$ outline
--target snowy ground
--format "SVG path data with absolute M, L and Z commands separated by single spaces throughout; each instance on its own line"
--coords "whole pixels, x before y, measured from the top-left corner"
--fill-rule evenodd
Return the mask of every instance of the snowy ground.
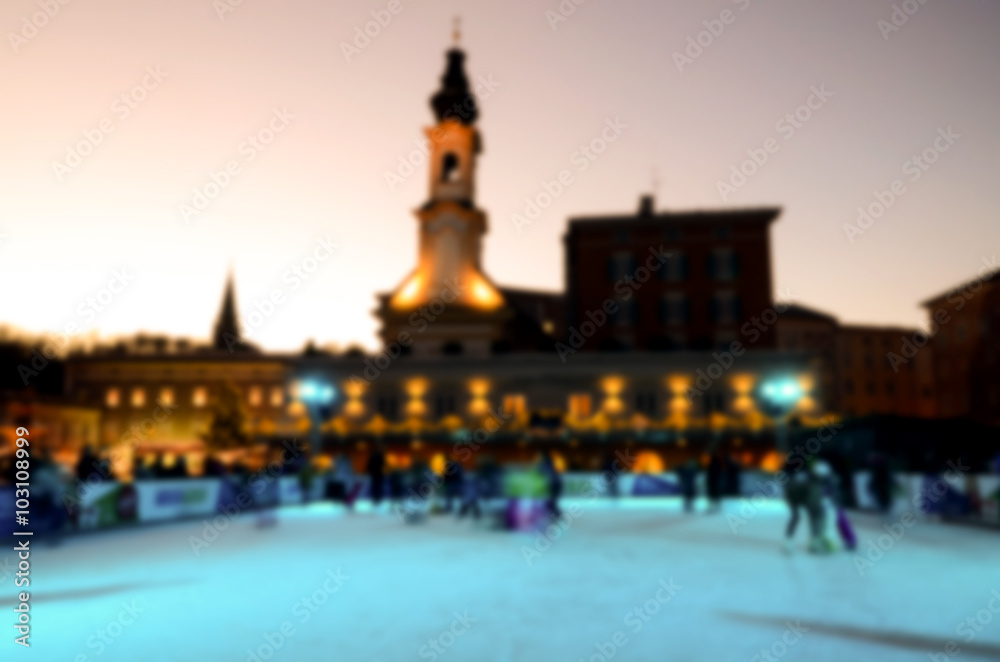
M 1000 533 L 918 522 L 862 574 L 850 552 L 828 557 L 781 554 L 779 543 L 786 513 L 779 503 L 759 511 L 734 533 L 725 516 L 683 515 L 674 500 L 636 500 L 616 506 L 588 503 L 550 548 L 525 560 L 535 536 L 484 530 L 443 516 L 421 525 L 403 525 L 392 515 L 364 511 L 350 516 L 330 505 L 282 509 L 276 528 L 256 529 L 252 515 L 238 517 L 196 557 L 188 537 L 202 535 L 203 523 L 192 521 L 85 535 L 36 548 L 31 558 L 32 650 L 13 645 L 13 629 L 7 626 L 1 659 L 146 662 L 206 660 L 369 661 L 420 660 L 525 661 L 631 660 L 656 661 L 877 660 L 881 662 L 945 660 L 948 642 L 955 641 L 962 661 L 1000 660 L 1000 601 L 992 602 L 991 591 L 1000 589 Z M 855 517 L 862 543 L 883 533 L 881 519 Z M 4 611 L 13 607 L 13 576 L 6 577 L 0 597 Z

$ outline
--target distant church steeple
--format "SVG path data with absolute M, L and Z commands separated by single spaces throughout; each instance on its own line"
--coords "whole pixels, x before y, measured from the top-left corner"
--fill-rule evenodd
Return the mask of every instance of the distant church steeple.
M 235 300 L 234 282 L 231 270 L 228 275 L 222 303 L 214 329 L 212 345 L 214 349 L 232 351 L 243 343 L 240 337 L 239 323 Z

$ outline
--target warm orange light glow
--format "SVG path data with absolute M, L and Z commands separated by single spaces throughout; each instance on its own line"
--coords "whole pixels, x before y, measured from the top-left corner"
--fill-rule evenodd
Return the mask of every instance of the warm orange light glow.
M 469 404 L 469 413 L 473 415 L 485 415 L 489 410 L 489 401 L 482 397 L 474 397 Z
M 207 404 L 208 398 L 208 393 L 206 387 L 196 387 L 193 392 L 192 401 L 193 406 L 198 407 L 203 407 Z
M 625 407 L 622 399 L 616 396 L 609 396 L 604 400 L 603 409 L 608 415 L 615 415 L 623 412 Z
M 800 376 L 798 380 L 800 387 L 804 393 L 810 393 L 813 389 L 815 385 L 814 378 L 810 375 L 803 375 L 805 376 Z
M 761 469 L 768 472 L 776 472 L 783 469 L 785 461 L 785 455 L 777 451 L 771 451 L 763 458 L 761 465 Z
M 625 381 L 622 377 L 616 376 L 607 376 L 601 382 L 601 386 L 604 392 L 609 396 L 619 396 L 624 389 L 625 385 Z
M 503 303 L 503 298 L 497 290 L 480 276 L 474 275 L 472 284 L 470 290 L 474 305 L 486 309 L 494 309 L 500 307 Z
M 357 399 L 350 399 L 345 403 L 344 412 L 348 417 L 357 418 L 363 416 L 365 409 L 363 402 Z
M 421 399 L 412 399 L 406 403 L 406 413 L 410 416 L 419 417 L 424 415 L 426 411 L 426 405 Z
M 159 397 L 162 404 L 169 406 L 174 404 L 174 392 L 172 388 L 168 387 L 164 387 L 160 392 L 160 396 Z
M 430 468 L 435 474 L 442 475 L 445 473 L 446 469 L 447 461 L 443 453 L 438 452 L 430 459 Z
M 588 418 L 591 415 L 592 405 L 590 394 L 584 393 L 578 393 L 569 395 L 569 400 L 568 407 L 570 416 L 580 419 Z
M 670 410 L 676 414 L 682 414 L 690 410 L 692 405 L 688 398 L 679 394 L 675 394 L 670 401 Z
M 482 378 L 473 378 L 469 380 L 468 386 L 471 394 L 476 397 L 483 397 L 489 392 L 490 386 L 489 380 Z
M 412 275 L 409 279 L 397 292 L 393 297 L 390 303 L 391 306 L 396 308 L 405 307 L 417 303 L 423 284 L 423 278 L 419 272 Z
M 682 396 L 690 386 L 692 382 L 691 377 L 684 375 L 670 375 L 667 379 L 667 384 L 670 392 L 676 396 Z
M 345 394 L 350 398 L 358 398 L 362 396 L 364 392 L 364 384 L 359 381 L 351 380 L 343 383 L 343 389 Z
M 141 407 L 145 405 L 146 399 L 145 389 L 141 388 L 134 388 L 131 393 L 131 405 L 134 407 Z
M 412 398 L 421 398 L 427 391 L 430 383 L 424 378 L 420 377 L 416 377 L 411 379 L 406 383 L 405 388 L 408 395 Z
M 752 397 L 744 394 L 745 395 L 740 395 L 734 399 L 733 406 L 734 410 L 741 413 L 746 413 L 752 411 L 754 407 L 754 402 Z
M 712 412 L 709 417 L 709 424 L 712 430 L 721 430 L 727 425 L 727 417 L 722 412 Z
M 665 469 L 664 461 L 660 455 L 651 451 L 642 451 L 636 457 L 635 463 L 632 469 L 634 473 L 662 473 Z
M 755 383 L 755 379 L 752 375 L 742 374 L 734 375 L 731 379 L 731 384 L 734 391 L 741 396 L 745 396 L 751 393 Z
M 412 463 L 412 458 L 408 453 L 396 452 L 390 452 L 385 455 L 387 468 L 403 470 L 409 469 Z
M 524 394 L 509 394 L 504 397 L 503 404 L 503 409 L 505 413 L 515 416 L 521 416 L 525 414 L 526 408 L 526 400 Z
M 119 389 L 115 388 L 111 388 L 107 390 L 105 402 L 107 407 L 112 408 L 119 406 L 120 402 L 120 393 Z

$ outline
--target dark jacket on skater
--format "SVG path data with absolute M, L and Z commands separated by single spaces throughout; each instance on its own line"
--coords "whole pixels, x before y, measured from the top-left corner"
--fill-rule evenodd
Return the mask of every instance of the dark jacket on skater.
M 714 507 L 718 506 L 723 494 L 725 484 L 726 472 L 726 466 L 725 459 L 719 451 L 712 455 L 707 469 L 706 478 L 706 482 L 707 494 Z
M 384 480 L 385 458 L 380 448 L 375 448 L 372 452 L 368 460 L 367 467 L 367 472 L 370 477 L 371 496 L 373 504 L 377 505 L 381 502 L 384 492 Z
M 697 482 L 699 471 L 698 463 L 693 459 L 678 468 L 677 472 L 680 485 L 680 489 L 684 502 L 684 512 L 692 512 L 694 507 L 694 501 L 697 495 Z
M 550 451 L 545 450 L 542 452 L 541 465 L 541 470 L 546 479 L 548 488 L 548 500 L 546 504 L 547 510 L 552 516 L 557 518 L 561 516 L 561 511 L 558 506 L 558 501 L 562 488 L 562 479 L 556 468 L 555 463 Z

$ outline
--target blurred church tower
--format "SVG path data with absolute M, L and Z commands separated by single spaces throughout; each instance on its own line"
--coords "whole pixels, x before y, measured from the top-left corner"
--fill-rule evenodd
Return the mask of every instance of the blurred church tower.
M 400 332 L 412 341 L 412 354 L 420 356 L 449 354 L 488 355 L 496 343 L 504 339 L 505 325 L 514 315 L 500 291 L 481 270 L 482 239 L 487 230 L 487 215 L 475 206 L 475 164 L 482 145 L 474 125 L 479 113 L 464 68 L 465 53 L 456 47 L 447 52 L 447 65 L 441 88 L 430 100 L 438 124 L 425 130 L 429 143 L 429 199 L 415 214 L 418 220 L 419 246 L 417 267 L 391 294 L 383 297 L 377 313 L 382 323 L 381 336 L 387 346 L 398 341 Z

